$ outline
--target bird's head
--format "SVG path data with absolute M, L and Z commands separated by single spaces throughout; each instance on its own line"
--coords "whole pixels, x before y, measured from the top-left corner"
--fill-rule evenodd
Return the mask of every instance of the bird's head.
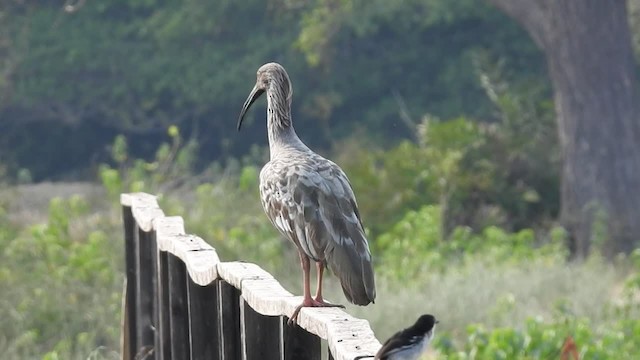
M 273 62 L 262 65 L 258 70 L 256 83 L 244 104 L 240 113 L 237 126 L 239 131 L 246 113 L 251 106 L 265 91 L 273 94 L 272 101 L 276 102 L 275 106 L 285 106 L 290 107 L 292 92 L 291 83 L 288 75 L 284 67 L 277 63 Z
M 429 332 L 433 333 L 434 328 L 435 330 L 435 325 L 440 322 L 432 315 L 430 314 L 426 314 L 419 317 L 414 326 L 414 327 L 417 331 L 421 333 L 425 333 L 425 334 Z

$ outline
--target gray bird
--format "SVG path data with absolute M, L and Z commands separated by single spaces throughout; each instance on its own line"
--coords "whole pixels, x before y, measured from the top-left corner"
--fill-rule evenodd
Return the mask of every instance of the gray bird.
M 374 301 L 376 294 L 372 259 L 353 191 L 346 175 L 339 166 L 309 149 L 298 137 L 293 127 L 291 114 L 292 88 L 288 74 L 282 66 L 276 63 L 267 63 L 258 69 L 256 83 L 242 108 L 238 121 L 238 131 L 248 109 L 263 92 L 267 94 L 267 123 L 270 152 L 270 160 L 260 171 L 260 192 L 262 205 L 267 216 L 280 233 L 295 244 L 299 253 L 303 274 L 304 300 L 296 309 L 290 320 L 294 324 L 301 307 L 344 307 L 326 302 L 322 295 L 322 276 L 326 265 L 339 278 L 344 294 L 349 302 L 364 306 Z M 310 261 L 315 261 L 318 273 L 316 295 L 312 298 L 310 290 Z

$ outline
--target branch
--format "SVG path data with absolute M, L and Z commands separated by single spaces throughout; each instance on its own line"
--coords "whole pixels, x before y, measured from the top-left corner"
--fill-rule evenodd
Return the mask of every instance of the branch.
M 409 114 L 408 108 L 403 98 L 396 89 L 392 89 L 392 94 L 398 106 L 399 110 L 399 116 L 402 121 L 407 127 L 411 133 L 415 138 L 414 140 L 418 141 L 419 140 L 416 136 L 417 133 L 416 130 L 418 126 L 413 120 Z

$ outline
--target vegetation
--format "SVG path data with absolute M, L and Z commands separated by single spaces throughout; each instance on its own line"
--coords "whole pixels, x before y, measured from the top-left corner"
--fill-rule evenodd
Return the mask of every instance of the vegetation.
M 411 202 L 424 193 L 408 194 L 394 212 L 404 210 L 402 217 L 370 231 L 376 261 L 380 296 L 374 308 L 349 307 L 348 311 L 370 320 L 380 339 L 411 322 L 418 313 L 433 312 L 442 320 L 432 356 L 445 359 L 502 358 L 545 359 L 556 356 L 570 335 L 583 358 L 614 359 L 631 358 L 640 348 L 640 303 L 636 300 L 640 289 L 640 252 L 610 265 L 595 252 L 586 262 L 567 264 L 567 251 L 562 228 L 507 230 L 497 221 L 478 222 L 472 227 L 460 225 L 447 229 L 443 204 L 455 203 L 435 196 L 413 211 Z M 8 216 L 12 196 L 4 196 L 0 230 L 0 287 L 13 290 L 3 295 L 0 317 L 3 321 L 0 336 L 0 350 L 11 358 L 76 359 L 118 357 L 119 317 L 123 276 L 122 241 L 117 234 L 121 225 L 116 204 L 119 192 L 143 190 L 159 194 L 166 213 L 184 215 L 187 229 L 210 241 L 225 260 L 240 259 L 259 263 L 294 291 L 300 291 L 294 249 L 280 238 L 264 216 L 257 197 L 257 170 L 251 158 L 230 162 L 224 167 L 216 163 L 198 176 L 180 176 L 192 173 L 194 145 L 183 141 L 177 128 L 169 127 L 166 143 L 160 146 L 153 161 L 133 159 L 127 151 L 127 139 L 118 136 L 111 148 L 114 166 L 102 165 L 100 175 L 111 204 L 90 204 L 80 196 L 51 200 L 46 224 L 19 225 Z M 386 153 L 373 154 L 381 158 L 380 173 L 394 173 L 404 182 L 415 177 L 395 170 L 397 152 L 412 150 L 427 154 L 460 154 L 443 156 L 451 158 L 447 174 L 459 194 L 464 189 L 463 172 L 450 170 L 462 161 L 470 144 L 486 144 L 489 135 L 461 119 L 431 126 L 445 140 L 448 128 L 467 127 L 468 131 L 454 130 L 445 150 L 439 142 L 403 143 Z M 367 171 L 354 171 L 352 179 L 362 201 L 363 213 L 375 215 L 380 209 L 365 186 Z M 424 176 L 421 186 L 434 192 L 442 188 L 442 176 Z M 341 298 L 339 286 L 330 276 L 328 288 L 329 298 Z M 520 201 L 525 204 L 532 199 L 525 196 Z
M 375 259 L 379 299 L 373 307 L 348 307 L 349 312 L 369 320 L 380 340 L 413 322 L 418 314 L 433 313 L 441 320 L 431 359 L 557 359 L 573 341 L 581 359 L 631 359 L 640 353 L 640 251 L 607 258 L 608 214 L 596 217 L 590 233 L 590 255 L 579 261 L 569 261 L 568 232 L 559 225 L 561 160 L 549 83 L 544 77 L 543 56 L 521 28 L 482 1 L 413 0 L 402 2 L 348 0 L 192 1 L 122 0 L 80 2 L 66 11 L 56 2 L 8 0 L 0 10 L 0 275 L 0 351 L 6 359 L 119 359 L 119 329 L 123 271 L 123 249 L 118 199 L 120 192 L 143 191 L 157 194 L 165 213 L 184 216 L 187 230 L 210 242 L 224 260 L 254 261 L 275 275 L 291 291 L 300 292 L 298 263 L 291 245 L 283 241 L 263 214 L 258 197 L 258 173 L 267 156 L 262 113 L 239 136 L 232 126 L 258 66 L 271 59 L 285 64 L 294 82 L 296 128 L 306 143 L 340 163 L 353 185 Z M 30 191 L 33 180 L 90 180 L 100 192 L 90 197 L 68 184 L 70 197 L 47 194 L 44 207 Z M 326 289 L 329 299 L 343 299 L 339 286 L 330 275 Z M 638 1 L 630 1 L 634 39 L 638 38 Z
M 138 0 L 87 1 L 76 11 L 64 12 L 62 2 L 9 1 L 0 13 L 7 20 L 0 23 L 0 52 L 9 64 L 0 75 L 0 116 L 5 136 L 0 139 L 0 160 L 13 174 L 20 168 L 28 169 L 35 181 L 83 176 L 92 179 L 87 167 L 106 161 L 110 157 L 105 148 L 119 132 L 134 140 L 130 150 L 135 157 L 151 158 L 162 134 L 173 123 L 201 145 L 196 158 L 201 169 L 212 160 L 247 154 L 246 143 L 266 143 L 261 126 L 246 126 L 241 137 L 237 136 L 233 124 L 246 93 L 250 90 L 256 69 L 265 62 L 275 60 L 284 64 L 292 77 L 296 94 L 293 111 L 300 134 L 313 145 L 327 147 L 358 129 L 382 144 L 393 144 L 413 131 L 397 120 L 400 102 L 410 117 L 428 113 L 447 119 L 460 116 L 492 120 L 491 107 L 476 76 L 483 58 L 503 61 L 509 78 L 530 82 L 543 73 L 541 57 L 524 32 L 489 6 L 465 0 L 460 9 L 450 8 L 440 1 L 426 1 L 421 11 L 429 15 L 426 20 L 414 15 L 418 0 L 411 6 L 388 5 L 385 1 L 376 1 L 365 14 L 322 14 L 321 3 L 283 0 L 217 1 L 213 2 Z M 331 25 L 320 22 L 327 17 L 346 22 L 337 24 L 335 36 L 327 37 L 320 31 Z M 324 46 L 318 43 L 323 39 L 332 40 Z M 456 34 L 453 40 L 445 34 Z M 63 162 L 49 159 L 68 159 Z
M 3 289 L 0 305 L 0 349 L 7 359 L 28 359 L 32 358 L 55 359 L 89 358 L 101 354 L 109 358 L 118 358 L 119 319 L 114 315 L 119 313 L 122 289 L 123 245 L 111 237 L 117 225 L 117 217 L 94 213 L 88 203 L 81 197 L 75 196 L 69 199 L 54 198 L 50 203 L 47 222 L 17 228 L 9 222 L 6 207 L 0 208 L 0 221 L 2 225 L 0 232 L 0 284 Z

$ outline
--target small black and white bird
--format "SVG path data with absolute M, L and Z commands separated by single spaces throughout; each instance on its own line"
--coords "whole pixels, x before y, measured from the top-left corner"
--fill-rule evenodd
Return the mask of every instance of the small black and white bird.
M 353 359 L 355 360 L 372 357 L 376 360 L 416 360 L 424 353 L 433 337 L 435 332 L 435 327 L 438 322 L 434 316 L 430 314 L 426 314 L 419 317 L 415 324 L 407 328 L 396 333 L 385 342 L 375 356 L 360 356 Z

